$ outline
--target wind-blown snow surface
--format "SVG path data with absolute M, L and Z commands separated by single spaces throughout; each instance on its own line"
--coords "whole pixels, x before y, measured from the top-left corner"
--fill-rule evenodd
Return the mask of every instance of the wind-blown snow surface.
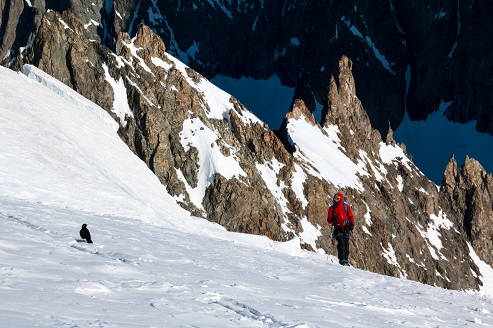
M 0 327 L 310 327 L 383 327 L 387 326 L 422 327 L 493 326 L 493 300 L 487 295 L 446 290 L 339 266 L 333 257 L 301 250 L 297 239 L 287 243 L 275 243 L 263 237 L 229 233 L 219 226 L 191 216 L 178 207 L 155 176 L 128 149 L 118 137 L 110 117 L 99 108 L 62 85 L 33 70 L 43 85 L 22 75 L 0 67 L 0 262 Z M 87 244 L 77 239 L 81 223 L 87 223 L 95 244 Z

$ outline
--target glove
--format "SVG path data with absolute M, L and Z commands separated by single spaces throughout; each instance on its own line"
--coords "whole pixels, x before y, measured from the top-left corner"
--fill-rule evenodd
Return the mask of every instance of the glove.
M 352 233 L 354 229 L 354 223 L 350 222 L 349 225 L 349 231 Z

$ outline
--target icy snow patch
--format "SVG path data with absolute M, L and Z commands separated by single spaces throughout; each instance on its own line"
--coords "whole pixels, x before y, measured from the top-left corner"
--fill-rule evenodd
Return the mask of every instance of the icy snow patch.
M 308 244 L 315 250 L 317 250 L 316 244 L 315 243 L 318 238 L 321 234 L 320 230 L 307 220 L 307 218 L 303 218 L 300 220 L 301 226 L 302 224 L 303 231 L 299 234 L 302 241 Z
M 114 96 L 113 107 L 112 112 L 114 112 L 120 120 L 121 126 L 125 127 L 127 123 L 125 119 L 126 114 L 127 115 L 133 118 L 133 114 L 128 104 L 127 91 L 122 77 L 121 76 L 118 82 L 114 79 L 113 79 L 109 73 L 108 66 L 105 64 L 103 64 L 103 68 L 105 72 L 105 78 L 113 89 Z
M 308 200 L 306 198 L 304 194 L 304 187 L 303 185 L 306 180 L 307 177 L 303 170 L 301 166 L 295 163 L 294 165 L 295 171 L 293 172 L 293 176 L 291 182 L 291 186 L 297 197 L 305 208 L 308 204 Z
M 388 62 L 388 61 L 375 45 L 372 39 L 368 36 L 364 37 L 362 33 L 358 30 L 356 26 L 352 25 L 350 20 L 346 20 L 345 16 L 343 16 L 341 20 L 344 22 L 352 34 L 360 38 L 367 43 L 370 48 L 372 49 L 375 56 L 381 63 L 384 68 L 394 75 L 396 74 L 392 68 L 391 69 L 392 64 Z
M 470 243 L 468 243 L 469 253 L 474 262 L 480 271 L 480 275 L 478 278 L 484 283 L 480 287 L 480 293 L 488 295 L 493 295 L 493 268 L 489 265 L 480 259 L 474 250 Z M 472 271 L 475 276 L 476 276 L 476 272 Z
M 365 204 L 367 212 L 362 216 L 365 218 L 365 223 L 367 225 L 362 227 L 366 234 L 372 235 L 369 231 L 367 227 L 366 226 L 367 226 L 370 227 L 373 223 L 371 219 L 371 212 L 369 207 L 367 203 L 363 200 L 361 201 Z
M 397 161 L 402 164 L 410 171 L 412 171 L 411 166 L 408 164 L 411 162 L 407 156 L 405 155 L 403 150 L 398 146 L 392 145 L 388 145 L 383 142 L 380 142 L 380 146 L 379 155 L 383 162 L 390 165 L 395 161 Z
M 443 254 L 442 255 L 440 251 L 443 247 L 440 237 L 441 237 L 439 230 L 441 229 L 445 229 L 449 230 L 453 227 L 453 223 L 447 219 L 446 214 L 440 209 L 438 216 L 432 213 L 430 216 L 431 221 L 428 225 L 427 230 L 422 230 L 420 226 L 416 224 L 416 227 L 427 243 L 431 254 L 433 258 L 437 260 L 440 258 L 444 260 L 447 260 Z
M 137 48 L 134 44 L 135 38 L 130 42 L 132 43 L 128 44 L 124 42 L 123 43 L 131 52 L 133 57 L 137 59 L 142 68 L 143 68 L 148 72 L 153 75 L 155 75 L 154 74 L 150 68 L 148 67 L 143 58 L 140 57 L 136 52 L 142 48 Z
M 403 270 L 397 260 L 395 252 L 393 248 L 392 244 L 388 243 L 388 249 L 386 249 L 381 243 L 381 246 L 383 250 L 382 254 L 389 264 L 396 266 L 399 270 L 399 271 L 401 278 L 406 278 L 407 276 L 406 272 Z
M 404 185 L 403 184 L 403 179 L 401 175 L 398 175 L 396 178 L 396 179 L 398 183 L 398 188 L 401 193 L 403 190 Z
M 363 186 L 357 175 L 368 175 L 369 174 L 353 162 L 339 149 L 340 145 L 340 141 L 337 135 L 338 131 L 338 127 L 334 125 L 325 128 L 325 135 L 317 125 L 313 126 L 307 122 L 303 116 L 296 120 L 292 119 L 288 122 L 287 129 L 290 137 L 296 148 L 294 155 L 302 162 L 305 163 L 304 169 L 312 175 L 331 182 L 338 187 L 351 187 L 359 190 L 363 190 Z M 317 140 L 316 144 L 312 140 Z
M 202 201 L 208 186 L 213 182 L 215 174 L 218 173 L 228 179 L 241 176 L 247 176 L 234 158 L 234 154 L 230 156 L 226 156 L 222 154 L 217 143 L 218 136 L 199 119 L 186 119 L 183 124 L 183 129 L 180 135 L 180 141 L 186 152 L 192 147 L 195 147 L 198 151 L 199 162 L 198 185 L 191 189 L 190 198 L 197 208 L 203 209 Z M 188 185 L 185 179 L 183 182 Z M 229 149 L 233 152 L 233 149 Z

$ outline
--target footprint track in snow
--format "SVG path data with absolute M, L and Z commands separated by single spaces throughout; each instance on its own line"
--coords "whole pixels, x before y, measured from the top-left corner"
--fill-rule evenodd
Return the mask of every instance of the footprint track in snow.
M 234 300 L 225 300 L 219 299 L 211 302 L 220 306 L 226 309 L 234 312 L 244 318 L 243 320 L 252 320 L 267 325 L 268 327 L 283 328 L 288 328 L 303 327 L 303 324 L 288 324 L 276 319 L 273 315 L 265 314 L 258 310 L 252 307 Z

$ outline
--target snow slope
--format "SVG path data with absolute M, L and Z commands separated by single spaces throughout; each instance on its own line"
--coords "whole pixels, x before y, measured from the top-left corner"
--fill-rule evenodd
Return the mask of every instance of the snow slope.
M 273 242 L 263 237 L 226 232 L 222 227 L 193 217 L 177 206 L 157 179 L 118 137 L 111 119 L 105 112 L 54 80 L 33 69 L 25 71 L 36 75 L 41 84 L 22 75 L 0 67 L 0 262 L 0 327 L 350 327 L 426 327 L 493 326 L 493 299 L 486 294 L 451 291 L 339 266 L 334 257 L 300 250 L 298 240 L 286 243 Z M 87 244 L 77 239 L 81 223 L 87 223 L 95 244 Z M 363 256 L 355 250 L 352 256 Z

